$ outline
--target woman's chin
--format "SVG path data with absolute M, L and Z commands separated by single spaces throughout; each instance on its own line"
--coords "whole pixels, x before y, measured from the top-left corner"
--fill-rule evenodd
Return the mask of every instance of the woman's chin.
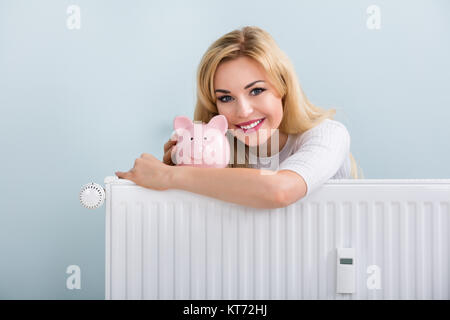
M 266 134 L 265 136 L 263 133 L 260 137 L 257 131 L 252 134 L 248 135 L 242 134 L 237 134 L 236 137 L 239 141 L 245 144 L 250 147 L 255 147 L 262 144 L 266 143 L 268 139 Z

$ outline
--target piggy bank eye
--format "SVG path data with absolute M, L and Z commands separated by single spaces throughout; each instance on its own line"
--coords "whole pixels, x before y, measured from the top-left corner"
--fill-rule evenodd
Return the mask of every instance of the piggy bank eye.
M 207 137 L 205 135 L 204 140 L 207 140 Z
M 190 138 L 191 142 L 194 138 L 192 137 Z

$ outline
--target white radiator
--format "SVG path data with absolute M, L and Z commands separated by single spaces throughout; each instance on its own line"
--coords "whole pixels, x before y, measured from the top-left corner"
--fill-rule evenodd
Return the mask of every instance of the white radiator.
M 285 208 L 265 210 L 245 207 L 179 190 L 155 191 L 138 186 L 130 181 L 108 176 L 105 180 L 106 200 L 106 299 L 446 299 L 450 299 L 450 180 L 331 180 L 313 194 Z M 353 273 L 344 283 L 354 281 L 354 293 L 337 293 L 338 269 L 337 248 L 354 248 Z

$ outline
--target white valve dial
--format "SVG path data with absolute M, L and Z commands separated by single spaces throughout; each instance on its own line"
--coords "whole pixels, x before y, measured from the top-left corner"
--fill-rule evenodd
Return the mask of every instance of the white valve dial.
M 94 209 L 99 207 L 104 203 L 105 197 L 105 191 L 103 187 L 98 184 L 92 182 L 83 186 L 80 192 L 79 196 L 81 204 L 85 207 L 89 209 Z

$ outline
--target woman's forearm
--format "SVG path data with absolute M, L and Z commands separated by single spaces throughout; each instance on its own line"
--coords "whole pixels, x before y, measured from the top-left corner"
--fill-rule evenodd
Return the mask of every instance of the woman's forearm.
M 170 178 L 172 187 L 176 189 L 180 189 L 200 194 L 229 202 L 256 208 L 275 208 L 282 207 L 279 194 L 277 187 L 277 179 L 276 174 L 261 174 L 264 169 L 242 168 L 199 168 L 187 166 L 172 166 Z

